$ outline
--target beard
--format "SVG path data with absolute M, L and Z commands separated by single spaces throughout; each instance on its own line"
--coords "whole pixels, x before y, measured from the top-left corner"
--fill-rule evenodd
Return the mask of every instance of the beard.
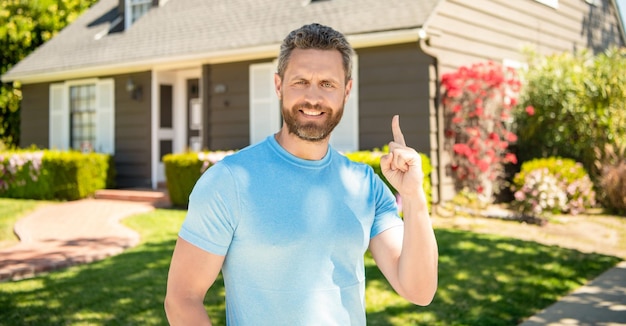
M 312 105 L 309 103 L 302 103 L 294 105 L 291 109 L 285 108 L 281 99 L 280 104 L 284 121 L 287 126 L 290 133 L 295 135 L 303 140 L 314 142 L 318 142 L 328 138 L 333 130 L 339 123 L 342 117 L 345 101 L 336 111 L 328 107 L 324 107 L 318 104 Z M 300 114 L 300 109 L 304 109 L 322 111 L 326 118 L 324 121 L 315 121 L 306 122 L 298 121 L 298 117 Z

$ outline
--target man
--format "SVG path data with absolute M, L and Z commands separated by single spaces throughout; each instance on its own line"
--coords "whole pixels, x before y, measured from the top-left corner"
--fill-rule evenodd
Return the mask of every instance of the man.
M 364 274 L 363 254 L 369 248 L 378 266 L 397 293 L 415 304 L 426 305 L 431 302 L 437 287 L 437 246 L 429 215 L 424 191 L 420 157 L 415 150 L 406 147 L 397 116 L 392 119 L 393 140 L 389 145 L 390 153 L 381 158 L 381 167 L 385 176 L 400 193 L 403 200 L 404 220 L 399 218 L 394 196 L 369 166 L 352 162 L 328 146 L 330 133 L 340 120 L 352 86 L 351 71 L 352 49 L 342 34 L 326 26 L 312 23 L 290 33 L 282 44 L 274 87 L 280 101 L 284 124 L 279 132 L 226 158 L 205 172 L 191 194 L 187 216 L 180 231 L 170 267 L 165 304 L 168 321 L 174 325 L 211 325 L 202 300 L 222 269 L 225 286 L 227 324 L 235 325 L 365 325 Z

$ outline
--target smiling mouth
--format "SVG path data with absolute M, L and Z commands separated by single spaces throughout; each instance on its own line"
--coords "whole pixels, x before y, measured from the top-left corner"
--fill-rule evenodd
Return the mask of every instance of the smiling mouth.
M 308 116 L 312 116 L 312 117 L 316 116 L 320 116 L 324 114 L 324 112 L 315 110 L 311 110 L 303 109 L 305 110 L 300 110 L 304 115 Z

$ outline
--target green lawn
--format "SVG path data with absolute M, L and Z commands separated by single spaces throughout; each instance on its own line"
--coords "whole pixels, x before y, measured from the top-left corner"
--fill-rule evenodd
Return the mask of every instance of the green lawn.
M 15 234 L 14 235 L 13 227 L 16 221 L 24 214 L 34 209 L 38 205 L 42 203 L 41 201 L 31 200 L 17 200 L 0 198 L 0 249 L 16 244 L 19 240 Z
M 409 304 L 392 292 L 371 259 L 366 256 L 368 325 L 513 325 L 523 320 L 617 263 L 620 258 L 591 254 L 495 236 L 480 235 L 469 232 L 436 229 L 440 252 L 440 285 L 435 299 L 429 307 L 420 307 Z M 76 266 L 28 280 L 0 283 L 0 325 L 165 325 L 166 321 L 162 306 L 168 267 L 177 232 L 186 211 L 157 209 L 153 212 L 124 219 L 125 224 L 141 233 L 143 241 L 140 245 L 121 254 L 89 265 Z M 224 324 L 223 284 L 220 278 L 207 295 L 206 306 L 216 326 Z

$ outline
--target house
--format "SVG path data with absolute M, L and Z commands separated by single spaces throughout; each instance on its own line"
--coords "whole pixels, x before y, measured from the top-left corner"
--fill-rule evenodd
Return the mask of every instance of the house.
M 161 157 L 168 153 L 202 149 L 221 150 L 242 148 L 277 131 L 282 124 L 277 101 L 272 90 L 272 79 L 280 42 L 292 30 L 310 22 L 326 24 L 344 33 L 356 50 L 353 96 L 347 104 L 343 121 L 333 135 L 332 145 L 343 151 L 381 147 L 391 140 L 390 123 L 392 115 L 399 114 L 407 143 L 430 157 L 435 168 L 432 177 L 434 202 L 451 197 L 455 193 L 452 181 L 446 172 L 447 155 L 443 148 L 443 112 L 438 100 L 440 75 L 460 66 L 490 60 L 516 65 L 524 62 L 523 48 L 529 46 L 543 54 L 588 48 L 598 52 L 611 45 L 625 45 L 624 27 L 614 0 L 389 0 L 385 1 L 361 0 L 101 0 L 52 39 L 16 65 L 2 77 L 3 82 L 18 81 L 22 84 L 21 146 L 35 145 L 45 148 L 92 150 L 114 154 L 118 187 L 156 187 L 165 180 Z

